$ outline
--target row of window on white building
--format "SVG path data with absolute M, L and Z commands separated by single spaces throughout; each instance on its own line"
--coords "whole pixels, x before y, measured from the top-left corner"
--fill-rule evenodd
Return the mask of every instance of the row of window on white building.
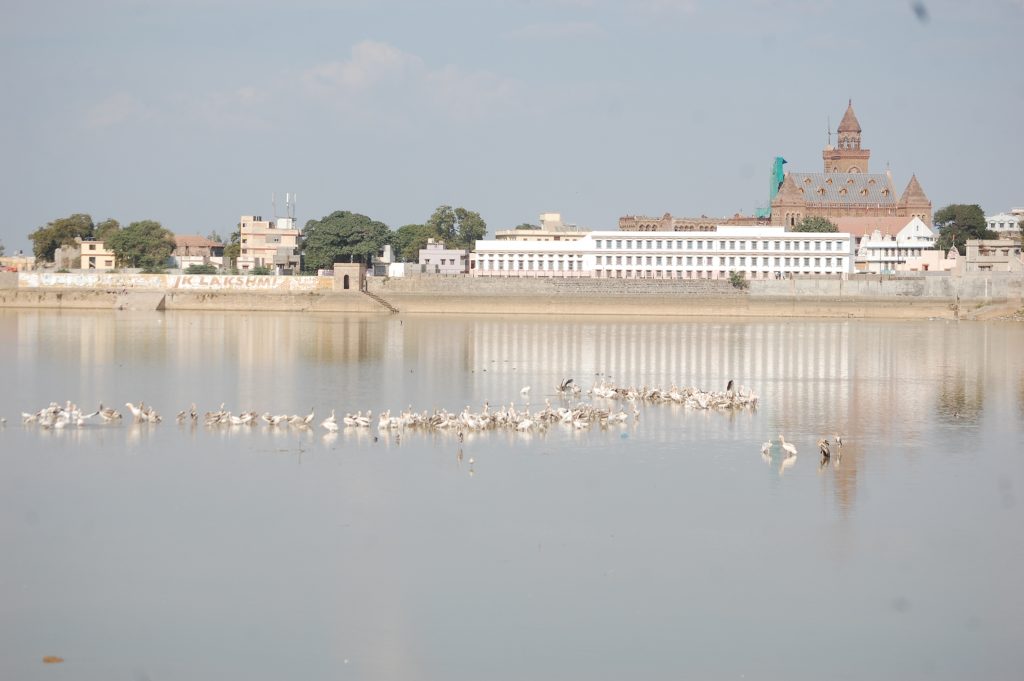
M 685 245 L 685 250 L 718 250 L 741 251 L 747 250 L 776 251 L 843 251 L 845 242 L 841 240 L 816 239 L 812 240 L 727 240 L 723 239 L 695 240 L 611 239 L 595 239 L 595 249 L 627 249 L 683 250 Z

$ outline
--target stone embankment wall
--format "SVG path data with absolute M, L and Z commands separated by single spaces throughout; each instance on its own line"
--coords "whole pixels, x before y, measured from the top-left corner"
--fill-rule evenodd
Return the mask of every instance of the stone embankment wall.
M 321 290 L 333 291 L 333 279 L 329 277 L 299 276 L 215 275 L 196 275 L 184 274 L 176 275 L 121 273 L 57 273 L 28 272 L 18 275 L 17 284 L 19 288 L 106 289 L 143 289 L 169 291 L 263 291 L 279 293 L 291 293 Z
M 115 309 L 318 311 L 345 313 L 389 313 L 392 307 L 405 314 L 530 314 L 640 316 L 743 316 L 918 318 L 982 318 L 1002 316 L 1020 309 L 1024 290 L 1024 275 L 997 273 L 957 276 L 935 274 L 900 276 L 856 275 L 848 277 L 806 277 L 778 280 L 753 280 L 743 291 L 722 280 L 617 280 L 578 278 L 475 278 L 464 276 L 423 276 L 408 278 L 368 278 L 366 287 L 378 300 L 356 290 L 334 291 L 330 277 L 226 277 L 214 275 L 34 275 L 4 273 L 0 275 L 0 306 Z
M 919 275 L 899 276 L 806 277 L 778 280 L 752 280 L 746 290 L 737 289 L 724 280 L 654 280 L 433 277 L 371 279 L 370 289 L 406 313 L 531 314 L 695 315 L 911 318 L 967 318 L 982 310 L 1019 309 L 1024 291 L 1024 277 L 999 273 L 982 276 Z
M 988 273 L 958 276 L 941 274 L 895 275 L 855 275 L 845 279 L 829 277 L 806 277 L 778 280 L 756 280 L 751 282 L 750 292 L 753 297 L 829 297 L 851 299 L 903 299 L 907 298 L 940 299 L 949 301 L 992 302 L 1020 300 L 1024 294 L 1024 277 L 1014 273 Z

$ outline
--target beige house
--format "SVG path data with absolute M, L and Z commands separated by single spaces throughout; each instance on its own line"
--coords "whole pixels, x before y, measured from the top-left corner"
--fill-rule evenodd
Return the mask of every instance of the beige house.
M 80 268 L 83 270 L 105 270 L 114 269 L 116 260 L 114 252 L 106 247 L 103 241 L 88 238 L 86 239 L 76 238 L 80 248 Z
M 213 265 L 220 267 L 223 263 L 224 244 L 216 242 L 199 235 L 174 235 L 175 247 L 171 254 L 177 268 L 184 269 L 192 265 Z
M 295 227 L 295 219 L 290 217 L 280 218 L 275 221 L 263 220 L 261 216 L 243 214 L 240 218 L 240 254 L 237 261 L 238 270 L 245 272 L 259 266 L 268 267 L 276 274 L 285 274 L 297 271 L 302 266 L 298 248 L 298 240 L 302 231 Z
M 537 229 L 514 229 L 497 231 L 495 236 L 496 240 L 509 241 L 572 241 L 577 240 L 589 233 L 589 230 L 581 229 L 576 225 L 563 223 L 560 213 L 549 212 L 540 214 Z
M 950 248 L 948 252 L 935 249 L 922 251 L 920 255 L 908 258 L 894 267 L 897 272 L 950 272 L 957 269 L 957 263 L 963 259 L 955 248 Z
M 1024 272 L 1024 260 L 1022 260 L 1022 250 L 1020 244 L 1004 239 L 992 240 L 966 240 L 966 255 L 958 260 L 956 270 L 959 273 L 996 272 Z

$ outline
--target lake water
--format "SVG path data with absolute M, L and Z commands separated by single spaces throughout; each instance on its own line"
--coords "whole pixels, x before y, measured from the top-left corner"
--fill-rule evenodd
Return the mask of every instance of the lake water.
M 1024 324 L 951 322 L 648 320 L 621 323 L 599 318 L 443 318 L 0 310 L 0 415 L 8 419 L 0 434 L 0 676 L 5 679 L 924 679 L 1018 679 L 1024 662 Z M 669 404 L 641 404 L 639 420 L 602 429 L 553 426 L 543 433 L 390 433 L 231 427 L 177 425 L 173 414 L 186 407 L 295 414 L 393 410 L 517 405 L 520 410 L 575 403 L 555 396 L 554 386 L 570 376 L 580 384 L 723 387 L 730 378 L 760 394 L 757 411 L 702 411 Z M 53 431 L 22 424 L 19 414 L 69 399 L 87 408 L 144 401 L 165 415 L 161 424 L 99 424 Z M 845 437 L 841 454 L 821 468 L 815 441 L 838 431 Z M 795 465 L 781 473 L 780 433 L 800 449 Z M 761 459 L 761 442 L 776 439 L 771 464 Z M 63 664 L 42 664 L 45 655 L 64 657 Z

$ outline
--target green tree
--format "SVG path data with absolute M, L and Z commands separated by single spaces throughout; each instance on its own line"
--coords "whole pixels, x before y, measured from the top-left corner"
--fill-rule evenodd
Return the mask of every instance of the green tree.
M 146 220 L 134 222 L 113 234 L 107 244 L 114 253 L 120 266 L 154 269 L 164 267 L 175 246 L 174 235 L 157 221 Z
M 425 247 L 429 239 L 439 237 L 429 225 L 409 224 L 401 227 L 393 232 L 391 243 L 398 261 L 403 262 L 417 262 L 419 257 L 419 251 Z
M 98 240 L 105 243 L 117 232 L 121 229 L 120 224 L 116 219 L 109 218 L 95 225 L 93 236 Z
M 517 230 L 539 230 L 542 228 L 538 225 L 524 222 L 518 225 L 513 229 Z
M 0 256 L 3 256 L 5 252 L 4 250 L 4 246 L 2 241 L 0 241 Z
M 961 255 L 965 254 L 965 244 L 968 239 L 992 239 L 998 236 L 988 229 L 983 210 L 978 204 L 950 204 L 936 212 L 933 217 L 933 221 L 939 232 L 939 236 L 936 242 L 936 247 L 945 253 L 954 246 Z
M 217 243 L 224 243 L 223 237 L 215 230 L 212 230 L 206 238 L 210 241 Z
M 799 232 L 838 232 L 838 226 L 826 218 L 818 216 L 810 216 L 803 219 L 800 223 L 793 227 L 792 231 Z
M 217 270 L 216 266 L 212 264 L 191 264 L 183 271 L 187 274 L 216 274 Z
M 443 205 L 438 207 L 427 221 L 427 226 L 431 228 L 438 238 L 444 241 L 450 247 L 454 244 L 457 233 L 457 220 L 455 211 L 451 206 Z
M 486 223 L 482 218 L 478 212 L 468 210 L 460 207 L 455 209 L 456 216 L 458 221 L 458 233 L 461 247 L 471 249 L 475 248 L 475 241 L 484 237 L 487 229 Z
M 486 233 L 486 224 L 479 213 L 461 207 L 453 208 L 448 205 L 442 205 L 437 208 L 425 224 L 433 229 L 439 239 L 443 240 L 448 248 L 473 248 L 475 240 L 483 238 Z
M 333 268 L 334 262 L 348 260 L 367 262 L 380 251 L 383 245 L 391 241 L 392 233 L 386 224 L 372 219 L 364 215 L 347 211 L 336 211 L 318 220 L 311 220 L 306 223 L 301 247 L 304 257 L 304 268 L 308 271 Z
M 240 225 L 237 225 L 235 231 L 231 233 L 228 244 L 225 246 L 223 254 L 224 266 L 228 269 L 233 269 L 236 265 L 237 260 L 240 255 Z
M 28 236 L 33 243 L 33 253 L 38 260 L 52 262 L 56 249 L 62 246 L 75 244 L 76 237 L 83 238 L 93 237 L 94 225 L 91 217 L 87 214 L 74 214 L 68 217 L 55 220 L 42 227 L 38 228 Z

